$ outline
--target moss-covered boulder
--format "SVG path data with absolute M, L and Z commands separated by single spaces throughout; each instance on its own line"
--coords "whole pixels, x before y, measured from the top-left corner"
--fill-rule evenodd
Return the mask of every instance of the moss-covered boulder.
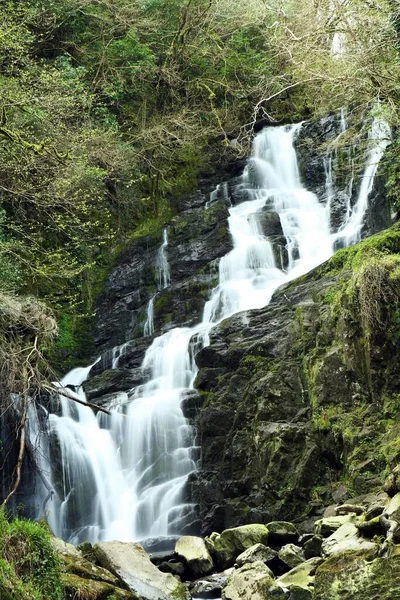
M 112 572 L 119 580 L 124 587 L 134 593 L 143 600 L 188 600 L 190 595 L 186 587 L 172 575 L 163 573 L 152 564 L 148 555 L 139 544 L 111 541 L 113 542 L 100 542 L 95 545 L 94 549 L 98 562 L 106 569 Z
M 212 543 L 214 557 L 218 567 L 224 569 L 232 566 L 236 558 L 245 550 L 258 543 L 267 545 L 269 533 L 268 529 L 265 525 L 259 524 L 253 524 L 225 530 L 219 535 L 213 536 Z
M 400 523 L 400 492 L 393 496 L 392 498 L 387 506 L 385 510 L 386 515 L 391 519 Z
M 98 581 L 87 579 L 71 573 L 67 573 L 62 576 L 62 581 L 64 588 L 64 600 L 141 600 L 140 597 L 131 591 L 123 590 L 103 581 Z
M 302 548 L 293 544 L 287 544 L 279 550 L 278 557 L 290 570 L 306 561 Z
M 76 575 L 82 578 L 107 583 L 119 587 L 120 583 L 117 577 L 107 570 L 83 558 L 76 558 L 67 554 L 66 556 L 62 556 L 63 564 L 63 572 Z
M 374 551 L 347 552 L 332 556 L 316 570 L 314 600 L 393 600 L 399 597 L 400 583 L 400 554 L 396 547 L 394 554 L 388 558 L 377 557 Z
M 183 559 L 191 573 L 196 578 L 209 574 L 213 570 L 214 566 L 212 558 L 203 539 L 195 536 L 184 536 L 178 540 L 175 546 L 175 551 L 179 557 Z
M 280 587 L 274 581 L 272 572 L 263 562 L 260 561 L 248 564 L 235 571 L 229 579 L 227 585 L 222 592 L 222 600 L 264 600 L 268 599 L 281 600 L 285 600 L 286 595 Z
M 352 523 L 345 523 L 323 542 L 322 547 L 323 555 L 328 556 L 351 550 L 372 550 L 376 549 L 376 544 L 360 536 L 360 530 Z
M 311 591 L 314 584 L 314 579 L 317 568 L 324 560 L 320 558 L 313 558 L 297 566 L 277 579 L 277 584 L 283 588 L 290 590 L 294 587 L 299 587 Z
M 278 552 L 264 545 L 264 544 L 259 543 L 252 546 L 239 555 L 236 559 L 236 564 L 239 568 L 246 564 L 259 561 L 263 562 L 264 564 L 268 564 L 268 562 L 273 561 L 278 556 Z
M 351 523 L 355 523 L 355 518 L 356 516 L 355 513 L 351 515 L 329 517 L 318 520 L 315 524 L 315 533 L 323 537 L 328 537 L 336 531 L 345 524 Z
M 269 531 L 269 544 L 272 546 L 282 546 L 286 544 L 292 543 L 296 543 L 299 537 L 299 533 L 295 525 L 289 522 L 281 521 L 276 521 L 266 524 Z

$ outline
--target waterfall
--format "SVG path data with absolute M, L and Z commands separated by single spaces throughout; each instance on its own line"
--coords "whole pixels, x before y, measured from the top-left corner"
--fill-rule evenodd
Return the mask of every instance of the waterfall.
M 229 209 L 229 227 L 234 248 L 219 262 L 219 283 L 204 306 L 202 322 L 191 328 L 176 328 L 154 339 L 146 352 L 142 367 L 149 375 L 146 383 L 114 398 L 111 415 L 97 414 L 60 396 L 61 414 L 50 414 L 50 427 L 54 451 L 52 481 L 58 495 L 47 505 L 53 530 L 58 535 L 73 542 L 117 539 L 134 540 L 180 533 L 185 518 L 189 518 L 193 507 L 185 497 L 184 490 L 188 475 L 196 469 L 197 450 L 192 429 L 184 417 L 180 406 L 184 392 L 191 389 L 197 372 L 194 356 L 197 350 L 208 343 L 210 329 L 223 319 L 235 313 L 265 306 L 280 285 L 305 273 L 331 256 L 338 234 L 330 232 L 329 213 L 316 195 L 305 189 L 301 183 L 293 141 L 301 125 L 265 128 L 254 139 L 253 150 L 240 182 L 240 196 L 248 199 Z M 379 159 L 384 149 L 381 124 L 376 123 L 370 137 L 377 142 L 370 151 L 358 200 L 340 234 L 349 240 L 358 237 L 362 224 L 362 216 Z M 264 232 L 264 223 L 272 216 L 277 215 L 288 256 L 286 271 L 277 266 L 272 242 Z M 163 242 L 155 262 L 159 288 L 169 285 L 170 273 L 166 252 L 168 244 L 167 230 L 163 230 Z M 81 385 L 90 372 L 90 368 L 74 370 L 63 379 L 62 386 L 85 402 Z M 151 330 L 153 299 L 149 302 L 146 332 Z
M 167 255 L 168 240 L 168 236 L 167 229 L 163 229 L 163 241 L 161 246 L 158 252 L 156 263 L 156 270 L 158 278 L 158 289 L 163 289 L 167 287 L 170 283 L 170 270 Z
M 147 317 L 144 326 L 143 335 L 146 336 L 144 337 L 153 335 L 154 331 L 154 301 L 156 296 L 154 295 L 149 301 L 147 309 Z
M 368 134 L 368 139 L 373 142 L 369 150 L 365 168 L 362 176 L 360 189 L 356 203 L 348 212 L 347 217 L 336 236 L 336 240 L 346 247 L 360 241 L 365 214 L 368 207 L 368 199 L 373 187 L 375 176 L 381 159 L 387 146 L 391 143 L 391 130 L 387 122 L 377 116 L 373 121 Z

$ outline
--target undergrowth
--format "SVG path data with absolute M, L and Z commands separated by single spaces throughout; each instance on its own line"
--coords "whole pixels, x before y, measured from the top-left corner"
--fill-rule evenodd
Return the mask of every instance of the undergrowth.
M 39 523 L 35 523 L 22 519 L 8 520 L 5 511 L 1 508 L 0 513 L 0 596 L 1 600 L 63 600 L 63 589 L 61 583 L 61 562 L 54 552 L 51 542 L 51 535 L 46 526 Z

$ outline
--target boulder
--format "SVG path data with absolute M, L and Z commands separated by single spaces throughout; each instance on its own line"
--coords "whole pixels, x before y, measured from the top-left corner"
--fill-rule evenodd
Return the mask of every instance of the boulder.
M 228 579 L 232 574 L 235 569 L 231 568 L 221 573 L 217 573 L 200 579 L 192 584 L 191 592 L 193 597 L 204 598 L 208 598 L 212 599 L 221 597 L 222 589 L 226 586 Z
M 195 578 L 197 578 L 210 573 L 214 567 L 213 561 L 203 539 L 199 537 L 191 536 L 184 536 L 178 540 L 175 546 L 175 551 L 178 556 L 182 558 Z
M 81 551 L 76 548 L 73 544 L 67 543 L 61 539 L 56 537 L 51 537 L 51 543 L 55 551 L 59 554 L 63 556 L 70 556 L 74 558 L 82 558 L 83 556 Z
M 322 546 L 323 538 L 318 535 L 314 535 L 309 539 L 305 541 L 303 547 L 304 551 L 304 555 L 307 560 L 316 557 L 320 557 L 322 552 Z
M 245 564 L 260 561 L 266 564 L 274 559 L 278 556 L 278 552 L 264 545 L 264 544 L 259 543 L 252 546 L 239 555 L 236 559 L 236 563 L 235 563 L 238 567 L 242 567 Z
M 313 595 L 311 590 L 296 585 L 292 585 L 290 589 L 290 594 L 288 600 L 312 600 Z
M 314 600 L 372 600 L 393 600 L 399 597 L 400 583 L 400 558 L 399 549 L 395 547 L 392 556 L 385 558 L 376 557 L 376 552 L 371 550 L 353 551 L 338 555 L 333 555 L 316 570 Z
M 282 589 L 280 589 L 274 581 L 272 572 L 263 562 L 259 561 L 253 563 L 247 564 L 235 571 L 229 579 L 227 585 L 222 592 L 222 600 L 263 600 L 267 599 L 282 600 L 286 600 L 286 595 Z
M 322 547 L 323 556 L 327 556 L 351 550 L 375 550 L 377 545 L 359 536 L 359 531 L 355 524 L 349 522 L 345 523 L 323 542 Z
M 296 527 L 292 523 L 283 521 L 276 521 L 266 524 L 269 531 L 269 544 L 272 546 L 282 546 L 286 544 L 292 543 L 296 543 L 299 538 L 299 533 Z
M 389 519 L 399 522 L 400 522 L 400 492 L 393 496 L 393 497 L 388 504 L 385 509 L 385 513 Z
M 93 547 L 99 564 L 116 575 L 124 587 L 131 591 L 144 600 L 187 600 L 191 597 L 186 587 L 175 579 L 171 574 L 165 574 L 158 570 L 151 562 L 149 557 L 139 544 L 114 541 L 110 542 L 99 542 Z
M 104 582 L 119 587 L 120 583 L 118 578 L 109 571 L 85 559 L 69 555 L 62 555 L 61 557 L 63 564 L 63 571 L 66 573 L 73 574 L 86 579 Z
M 356 515 L 354 513 L 349 515 L 332 517 L 324 518 L 316 521 L 315 526 L 315 533 L 323 537 L 327 537 L 331 535 L 343 525 L 347 523 L 354 523 Z
M 182 577 L 184 574 L 186 569 L 184 564 L 180 562 L 174 562 L 164 561 L 157 565 L 158 569 L 164 573 L 169 573 L 175 576 Z
M 396 494 L 400 492 L 400 465 L 397 465 L 391 472 L 386 479 L 384 483 L 384 491 L 391 497 L 395 496 Z
M 290 590 L 294 587 L 300 587 L 304 589 L 312 591 L 312 587 L 314 582 L 314 578 L 317 567 L 324 561 L 320 558 L 313 558 L 304 562 L 277 579 L 277 584 L 284 589 Z
M 265 525 L 259 524 L 253 524 L 225 530 L 219 535 L 213 537 L 213 553 L 218 566 L 222 569 L 232 566 L 236 558 L 245 550 L 258 543 L 268 545 L 268 540 L 269 530 Z
M 97 581 L 78 576 L 70 573 L 60 575 L 64 590 L 63 600 L 75 600 L 79 599 L 102 600 L 142 600 L 138 595 L 130 591 L 122 589 L 101 581 Z
M 305 556 L 303 552 L 302 548 L 293 544 L 287 544 L 281 548 L 278 554 L 279 559 L 290 569 L 292 569 L 305 561 Z
M 364 512 L 364 507 L 362 506 L 350 504 L 345 504 L 335 507 L 335 512 L 337 516 L 342 516 L 355 513 L 358 517 L 360 515 Z

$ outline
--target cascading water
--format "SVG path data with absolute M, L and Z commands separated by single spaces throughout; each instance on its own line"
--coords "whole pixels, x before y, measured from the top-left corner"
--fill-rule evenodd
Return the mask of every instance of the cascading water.
M 163 242 L 159 250 L 156 262 L 156 269 L 158 277 L 158 289 L 163 289 L 167 287 L 170 283 L 170 270 L 167 256 L 168 238 L 168 234 L 167 229 L 164 229 L 163 234 Z
M 192 431 L 183 415 L 180 405 L 185 391 L 192 388 L 197 371 L 194 359 L 195 350 L 208 343 L 209 330 L 217 323 L 236 312 L 265 306 L 276 289 L 283 283 L 305 273 L 331 256 L 338 234 L 330 231 L 329 212 L 314 194 L 304 189 L 300 180 L 293 140 L 300 125 L 264 129 L 258 134 L 240 185 L 241 196 L 248 200 L 230 209 L 229 226 L 234 248 L 220 260 L 218 284 L 204 308 L 202 323 L 192 328 L 176 328 L 154 339 L 144 358 L 143 369 L 149 375 L 146 383 L 114 398 L 110 416 L 98 413 L 97 418 L 90 409 L 73 403 L 60 396 L 62 407 L 61 415 L 50 415 L 51 432 L 61 468 L 61 476 L 53 472 L 53 483 L 59 497 L 47 505 L 55 534 L 73 541 L 108 539 L 134 540 L 180 532 L 181 523 L 193 507 L 184 500 L 183 491 L 188 476 L 196 467 L 196 450 Z M 340 234 L 349 240 L 360 233 L 365 202 L 372 185 L 376 164 L 384 149 L 381 138 L 370 136 L 377 142 L 367 161 L 368 186 L 362 188 L 358 202 Z M 278 214 L 288 253 L 286 272 L 277 266 L 273 246 L 263 232 L 263 220 L 270 212 Z M 169 285 L 170 279 L 166 250 L 169 240 L 165 231 L 156 266 L 159 288 Z M 63 386 L 72 386 L 81 400 L 85 401 L 81 386 L 91 367 L 72 371 L 62 382 Z M 147 327 L 150 332 L 150 306 Z
M 348 211 L 348 215 L 336 236 L 336 240 L 340 242 L 343 246 L 348 246 L 360 241 L 365 214 L 368 207 L 368 199 L 373 187 L 375 176 L 381 159 L 386 148 L 391 143 L 391 130 L 387 122 L 377 116 L 373 121 L 369 131 L 368 138 L 372 143 L 368 153 L 366 165 L 362 176 L 361 185 L 356 204 Z

